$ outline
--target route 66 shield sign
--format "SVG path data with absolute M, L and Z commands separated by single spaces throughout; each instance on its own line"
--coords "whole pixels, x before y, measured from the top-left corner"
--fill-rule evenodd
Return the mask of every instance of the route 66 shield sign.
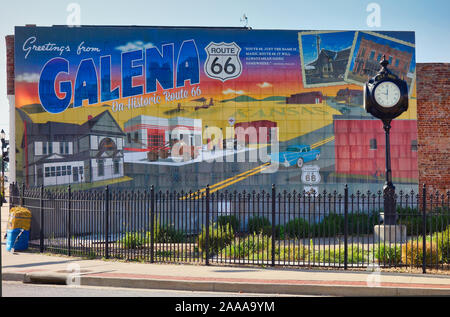
M 241 49 L 235 42 L 229 43 L 223 43 L 225 42 L 217 43 L 211 42 L 205 49 L 207 55 L 207 59 L 204 65 L 204 70 L 206 75 L 211 78 L 220 80 L 223 82 L 227 80 L 237 78 L 241 75 L 242 71 L 242 65 L 239 56 Z
M 319 173 L 320 167 L 316 165 L 307 165 L 302 168 L 302 172 L 301 179 L 303 183 L 310 184 L 316 184 L 320 183 L 321 179 L 321 177 Z

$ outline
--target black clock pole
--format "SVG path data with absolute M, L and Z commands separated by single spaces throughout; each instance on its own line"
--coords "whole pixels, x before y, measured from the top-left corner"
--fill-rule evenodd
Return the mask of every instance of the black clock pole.
M 368 80 L 364 87 L 364 108 L 375 117 L 379 119 L 383 122 L 383 128 L 385 132 L 385 144 L 386 148 L 385 153 L 386 166 L 385 175 L 386 180 L 383 187 L 384 209 L 384 226 L 396 225 L 397 218 L 395 196 L 395 188 L 392 179 L 390 141 L 390 137 L 391 123 L 393 119 L 399 116 L 408 109 L 408 90 L 406 81 L 393 74 L 388 68 L 389 61 L 384 56 L 380 63 L 381 67 L 380 71 L 373 77 Z M 375 96 L 377 87 L 386 83 L 390 83 L 398 87 L 400 95 L 395 104 L 381 104 Z
M 386 179 L 383 187 L 384 205 L 384 224 L 389 225 L 396 225 L 396 214 L 395 191 L 395 186 L 393 185 L 392 178 L 390 144 L 390 137 L 391 121 L 393 120 L 387 119 L 382 120 L 385 133 L 385 147 L 386 145 L 385 156 L 386 166 L 385 175 Z

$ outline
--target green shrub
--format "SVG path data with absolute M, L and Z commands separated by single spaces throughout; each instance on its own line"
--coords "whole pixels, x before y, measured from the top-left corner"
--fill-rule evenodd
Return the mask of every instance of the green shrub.
M 384 264 L 397 265 L 401 263 L 402 252 L 401 247 L 402 246 L 388 245 L 380 244 L 376 250 L 375 251 L 375 257 L 378 261 L 380 264 Z
M 155 234 L 154 236 L 155 242 L 164 243 L 176 243 L 185 242 L 185 235 L 180 231 L 176 230 L 173 226 L 168 225 L 163 227 L 157 226 L 155 228 Z
M 423 234 L 423 214 L 415 208 L 405 207 L 397 207 L 398 219 L 398 224 L 406 225 L 407 231 L 407 235 L 414 235 Z M 437 232 L 441 230 L 450 224 L 450 212 L 448 208 L 434 208 L 432 213 L 427 213 L 426 218 L 426 234 Z
M 238 218 L 234 215 L 222 215 L 217 218 L 217 222 L 218 226 L 225 226 L 226 224 L 230 224 L 231 228 L 236 232 L 239 230 L 240 226 L 240 222 Z
M 238 240 L 236 239 L 228 246 L 227 246 L 222 250 L 222 254 L 224 254 L 233 258 L 246 258 L 253 259 L 266 260 L 271 258 L 272 238 L 269 236 L 261 233 L 257 234 L 253 234 L 248 236 L 243 239 Z
M 162 226 L 159 221 L 155 220 L 154 225 L 154 242 L 161 243 L 179 243 L 186 242 L 186 238 L 185 234 L 181 231 L 175 229 L 174 225 L 167 224 Z M 146 235 L 147 242 L 149 243 L 151 239 L 151 232 L 147 232 Z
M 348 263 L 361 263 L 366 261 L 366 256 L 367 250 L 362 251 L 364 250 L 361 247 L 357 246 L 352 249 L 353 248 L 349 246 L 348 249 Z
M 272 259 L 272 237 L 261 233 L 250 235 L 240 240 L 234 240 L 230 245 L 225 247 L 221 252 L 221 255 L 232 258 L 238 258 L 252 260 L 264 260 L 268 261 Z M 275 260 L 284 260 L 288 261 L 303 260 L 308 256 L 308 251 L 302 246 L 295 245 L 287 247 L 279 246 L 275 246 Z
M 344 234 L 345 226 L 345 217 L 343 214 L 331 213 L 324 217 L 319 223 L 314 223 L 310 225 L 310 232 L 312 237 L 329 237 Z M 379 212 L 369 214 L 365 213 L 349 213 L 347 217 L 348 225 L 348 235 L 365 234 L 371 234 L 375 225 L 379 223 Z
M 348 216 L 348 234 L 369 234 L 373 233 L 374 226 L 379 224 L 379 212 L 369 214 L 367 213 L 350 213 Z
M 285 231 L 285 226 L 280 225 L 276 225 L 275 228 L 275 238 L 283 240 L 287 238 Z M 272 235 L 272 232 L 270 232 L 270 235 Z
M 415 209 L 408 207 L 405 208 L 397 207 L 398 218 L 397 223 L 400 225 L 406 225 L 407 235 L 413 235 L 422 234 L 423 228 L 423 224 L 422 215 Z
M 117 244 L 121 247 L 123 247 L 129 249 L 133 249 L 141 247 L 146 243 L 146 239 L 144 234 L 137 232 L 127 232 L 122 238 L 117 241 Z
M 344 227 L 345 219 L 343 215 L 338 214 L 334 213 L 330 213 L 323 218 L 319 223 L 312 224 L 310 229 L 312 237 L 326 237 L 331 236 L 340 235 L 344 233 Z
M 203 252 L 206 251 L 206 230 L 208 230 L 208 249 L 210 254 L 216 254 L 219 250 L 223 249 L 226 245 L 230 244 L 234 237 L 234 232 L 230 224 L 223 226 L 217 226 L 216 224 L 208 225 L 208 229 L 203 227 L 202 231 L 198 237 L 199 250 Z
M 315 252 L 313 256 L 311 254 L 308 259 L 312 260 L 319 261 L 323 263 L 337 263 L 344 264 L 345 260 L 345 255 L 343 247 L 339 251 L 339 248 L 327 248 L 322 250 Z M 364 252 L 359 246 L 355 246 L 353 249 L 349 245 L 348 252 L 348 256 L 347 263 L 352 264 L 361 263 L 366 262 L 366 249 Z
M 309 225 L 307 221 L 305 219 L 301 218 L 295 218 L 295 219 L 288 221 L 284 227 L 284 236 L 288 238 L 301 238 L 308 237 L 309 231 Z
M 307 259 L 309 254 L 309 253 L 308 249 L 302 246 L 298 246 L 297 245 L 293 246 L 276 248 L 276 252 L 275 252 L 278 257 L 279 260 L 296 261 L 303 261 Z
M 429 233 L 438 232 L 444 230 L 445 230 L 446 227 L 450 225 L 450 214 L 447 209 L 436 208 L 431 215 L 427 217 L 427 234 Z
M 267 235 L 272 233 L 272 226 L 270 221 L 266 218 L 261 216 L 254 216 L 248 220 L 248 232 L 251 233 L 258 233 L 264 232 L 262 233 Z
M 450 264 L 450 226 L 448 226 L 447 229 L 442 232 L 435 233 L 433 236 L 433 243 L 437 243 L 440 255 L 441 255 L 441 260 L 445 263 Z
M 251 234 L 257 234 L 261 233 L 264 235 L 272 236 L 272 226 L 271 221 L 264 217 L 260 216 L 254 216 L 248 220 L 248 232 Z M 284 239 L 284 227 L 280 225 L 276 225 L 275 228 L 275 236 L 278 240 L 280 238 Z

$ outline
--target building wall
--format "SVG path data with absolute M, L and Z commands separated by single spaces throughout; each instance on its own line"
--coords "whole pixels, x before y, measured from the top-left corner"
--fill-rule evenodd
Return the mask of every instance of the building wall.
M 375 178 L 385 179 L 385 135 L 381 120 L 357 120 L 335 120 L 334 124 L 335 132 L 335 163 L 336 173 L 341 174 L 366 175 Z M 416 120 L 393 120 L 390 134 L 392 175 L 395 183 L 395 178 L 406 179 L 413 179 L 417 180 L 418 176 L 417 165 L 417 152 L 416 148 L 412 146 L 413 141 L 416 142 L 413 138 L 417 129 L 417 125 Z
M 450 190 L 450 161 L 448 157 L 450 153 L 450 98 L 449 94 L 450 86 L 450 63 L 417 63 L 417 93 L 418 103 L 417 112 L 418 118 L 417 122 L 418 126 L 418 143 L 419 151 L 418 155 L 419 175 L 419 184 L 426 184 L 430 190 L 446 191 Z
M 14 37 L 13 35 L 9 35 L 5 37 L 6 45 L 6 55 L 7 63 L 6 67 L 7 75 L 7 95 L 14 95 L 14 76 L 15 72 L 14 71 Z
M 11 145 L 15 144 L 15 131 L 14 127 L 12 123 L 15 122 L 15 107 L 14 84 L 14 35 L 9 35 L 5 37 L 6 47 L 6 59 L 7 63 L 6 67 L 7 75 L 7 96 L 9 107 L 9 140 Z M 10 149 L 9 156 L 10 161 L 9 166 L 9 182 L 16 182 L 16 151 L 11 151 Z M 14 148 L 12 145 L 10 148 Z
M 124 175 L 123 170 L 123 158 L 118 158 L 119 162 L 119 166 L 118 173 L 115 173 L 114 168 L 114 159 L 112 158 L 102 158 L 104 166 L 103 169 L 103 175 L 99 175 L 99 159 L 91 159 L 91 166 L 92 170 L 91 181 L 99 181 L 111 179 L 121 177 Z
M 449 86 L 450 64 L 437 63 L 427 64 L 417 63 L 416 80 L 418 100 L 417 106 L 418 122 L 418 138 L 419 184 L 426 183 L 430 189 L 450 190 L 450 164 L 447 156 L 450 152 L 449 122 L 450 112 L 449 98 L 448 94 Z M 14 120 L 15 116 L 14 106 L 15 102 L 14 75 L 14 36 L 6 36 L 7 56 L 7 89 L 8 99 L 11 107 L 10 116 L 10 140 L 11 144 L 15 144 Z M 15 159 L 15 151 L 10 151 L 10 158 L 12 163 L 10 167 L 11 181 L 14 181 L 15 173 L 14 165 Z M 171 179 L 165 174 L 160 174 L 160 178 L 169 184 Z M 284 96 L 295 96 L 298 90 L 282 94 Z M 366 55 L 370 54 L 370 50 L 366 48 Z M 18 172 L 20 176 L 21 171 L 19 167 Z M 206 165 L 206 170 L 211 166 Z M 374 58 L 377 59 L 377 53 Z M 386 57 L 389 58 L 388 52 Z M 20 140 L 16 141 L 20 144 Z M 77 147 L 76 143 L 73 147 Z
M 84 174 L 82 179 L 79 174 L 78 181 L 73 181 L 73 169 L 78 168 L 79 170 L 84 168 L 84 162 L 59 162 L 55 163 L 47 163 L 40 166 L 43 171 L 43 186 L 57 185 L 61 185 L 85 182 Z M 70 166 L 70 174 L 66 172 L 64 176 L 62 171 L 58 174 L 56 170 L 58 167 L 62 169 L 63 166 Z M 34 186 L 41 185 L 38 181 Z M 52 174 L 52 168 L 56 168 Z M 50 171 L 45 171 L 47 167 Z

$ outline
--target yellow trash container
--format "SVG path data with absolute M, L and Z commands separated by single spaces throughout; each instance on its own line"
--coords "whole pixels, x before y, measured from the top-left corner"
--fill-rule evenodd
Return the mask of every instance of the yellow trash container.
M 17 251 L 24 250 L 28 248 L 29 237 L 31 224 L 31 220 L 32 216 L 30 210 L 24 207 L 14 207 L 10 210 L 8 222 L 7 227 L 7 231 L 6 250 L 9 251 L 12 249 Z

